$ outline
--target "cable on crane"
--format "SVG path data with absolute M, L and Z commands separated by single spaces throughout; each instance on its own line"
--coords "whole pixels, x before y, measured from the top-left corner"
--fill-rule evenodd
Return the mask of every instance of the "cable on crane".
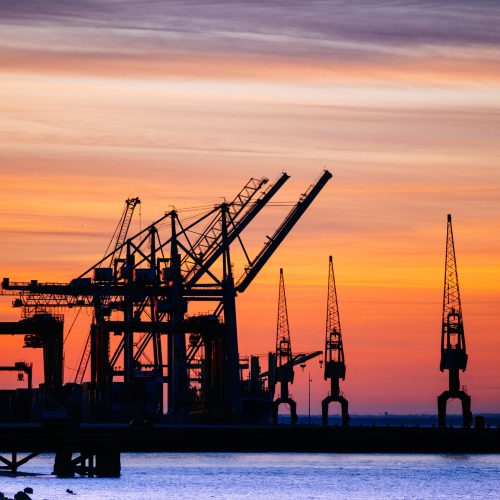
M 82 307 L 80 307 L 77 311 L 74 318 L 72 323 L 63 341 L 63 345 L 65 344 L 71 332 L 82 309 Z

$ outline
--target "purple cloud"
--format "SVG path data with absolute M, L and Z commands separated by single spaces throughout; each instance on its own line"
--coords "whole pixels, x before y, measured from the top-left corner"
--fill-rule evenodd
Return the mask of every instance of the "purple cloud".
M 202 2 L 198 1 L 168 2 L 132 0 L 116 0 L 112 1 L 84 0 L 68 2 L 64 0 L 41 1 L 37 0 L 3 0 L 0 4 L 0 17 L 3 24 L 19 24 L 25 26 L 51 26 L 55 28 L 69 27 L 92 30 L 93 37 L 86 39 L 89 45 L 99 43 L 105 40 L 118 40 L 131 49 L 140 48 L 160 51 L 169 43 L 181 51 L 212 50 L 224 52 L 240 51 L 265 54 L 267 51 L 291 56 L 353 51 L 352 44 L 370 51 L 382 51 L 426 45 L 494 45 L 500 43 L 500 3 L 486 0 L 473 2 L 456 0 L 448 2 L 426 1 L 380 1 L 374 0 L 352 1 L 237 1 Z

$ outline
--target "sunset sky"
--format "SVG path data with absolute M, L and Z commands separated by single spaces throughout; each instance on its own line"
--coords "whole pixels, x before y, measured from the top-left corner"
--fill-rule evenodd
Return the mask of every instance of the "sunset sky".
M 283 169 L 292 176 L 275 200 L 294 203 L 325 167 L 334 174 L 330 182 L 238 303 L 240 354 L 267 353 L 275 342 L 279 268 L 284 267 L 293 349 L 297 352 L 324 348 L 328 255 L 333 254 L 348 373 L 342 387 L 353 413 L 436 413 L 436 396 L 447 387 L 447 374 L 439 371 L 440 330 L 447 212 L 453 217 L 469 364 L 462 379 L 472 396 L 472 413 L 500 411 L 500 3 L 495 1 L 275 1 L 165 2 L 136 0 L 0 1 L 0 275 L 14 280 L 68 281 L 102 257 L 127 197 L 139 196 L 143 202 L 132 229 L 143 227 L 171 208 L 213 204 L 234 196 L 251 176 L 275 179 Z M 292 390 L 301 414 L 307 412 L 307 375 L 312 372 L 312 412 L 317 413 L 328 389 L 316 359 L 297 378 Z M 254 254 L 290 208 L 270 206 L 245 232 Z M 22 338 L 1 338 L 0 363 L 34 360 L 38 383 L 41 377 L 41 352 L 21 348 Z M 66 346 L 66 380 L 71 380 L 86 333 L 83 328 L 70 334 Z M 0 319 L 18 320 L 20 311 L 10 307 L 11 297 L 0 297 Z M 13 373 L 0 375 L 3 387 L 19 387 Z

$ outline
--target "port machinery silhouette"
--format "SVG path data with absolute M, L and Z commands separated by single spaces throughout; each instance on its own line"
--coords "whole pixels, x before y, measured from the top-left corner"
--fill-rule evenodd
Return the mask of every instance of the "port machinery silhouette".
M 242 242 L 245 230 L 290 177 L 285 171 L 271 184 L 267 178 L 251 178 L 232 201 L 195 209 L 186 215 L 174 209 L 168 211 L 153 223 L 123 241 L 119 231 L 116 245 L 108 254 L 69 283 L 16 282 L 4 277 L 1 294 L 17 296 L 13 304 L 23 310 L 23 322 L 50 323 L 49 315 L 58 329 L 63 320 L 51 313 L 65 308 L 90 308 L 92 315 L 89 350 L 87 344 L 74 382 L 80 383 L 88 361 L 90 365 L 90 382 L 81 384 L 84 396 L 89 405 L 88 414 L 93 421 L 126 421 L 146 415 L 154 417 L 163 415 L 163 383 L 168 389 L 168 414 L 172 422 L 189 422 L 189 413 L 225 418 L 241 415 L 242 400 L 236 318 L 236 296 L 245 291 L 333 175 L 326 169 L 304 193 L 253 258 Z M 54 385 L 62 386 L 63 353 L 46 351 L 58 358 L 51 361 L 50 372 L 58 375 Z M 245 264 L 240 276 L 235 278 L 231 257 L 234 247 L 241 247 Z M 128 205 L 120 228 L 127 229 L 135 202 Z M 208 303 L 210 312 L 201 314 L 192 310 Z M 161 339 L 166 337 L 166 357 Z M 40 342 L 32 347 L 48 347 Z M 110 343 L 112 336 L 118 341 Z
M 447 215 L 447 228 L 444 285 L 442 319 L 441 342 L 441 352 L 440 371 L 449 370 L 449 388 L 437 397 L 438 407 L 438 418 L 440 427 L 446 427 L 446 408 L 448 400 L 456 398 L 460 400 L 462 405 L 463 427 L 470 427 L 472 418 L 471 409 L 471 398 L 464 388 L 460 386 L 460 371 L 466 371 L 468 357 L 466 349 L 459 285 L 451 215 Z
M 329 256 L 329 263 L 328 287 L 327 304 L 326 327 L 324 370 L 324 376 L 325 380 L 330 380 L 330 395 L 322 400 L 322 425 L 328 425 L 328 414 L 329 404 L 333 402 L 340 402 L 343 427 L 349 425 L 348 401 L 340 390 L 340 381 L 345 379 L 346 368 L 343 345 L 334 271 L 332 256 Z
M 297 423 L 297 403 L 289 396 L 289 384 L 293 384 L 294 376 L 294 368 L 289 324 L 283 270 L 284 269 L 280 269 L 278 309 L 276 340 L 275 363 L 275 381 L 280 383 L 280 397 L 273 402 L 273 423 L 278 424 L 278 411 L 281 404 L 289 405 L 290 410 L 291 424 L 294 425 Z

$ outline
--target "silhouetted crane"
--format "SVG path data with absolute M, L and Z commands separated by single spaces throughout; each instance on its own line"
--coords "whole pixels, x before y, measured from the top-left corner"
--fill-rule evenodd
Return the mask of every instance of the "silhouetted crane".
M 322 401 L 322 421 L 323 425 L 328 425 L 328 410 L 330 402 L 339 402 L 341 406 L 342 418 L 343 425 L 347 426 L 349 421 L 348 406 L 348 401 L 343 395 L 340 390 L 340 381 L 345 379 L 346 366 L 345 362 L 338 304 L 336 289 L 332 256 L 329 256 L 329 263 L 328 289 L 327 302 L 326 330 L 325 349 L 324 372 L 324 380 L 330 380 L 331 386 L 331 394 Z
M 91 339 L 91 382 L 88 395 L 90 413 L 95 420 L 125 419 L 145 415 L 160 416 L 163 412 L 163 384 L 168 384 L 168 412 L 172 421 L 186 421 L 186 414 L 200 412 L 223 418 L 237 418 L 241 413 L 241 388 L 236 313 L 236 296 L 245 291 L 331 178 L 332 174 L 325 170 L 303 194 L 253 258 L 246 249 L 242 237 L 249 225 L 290 177 L 285 173 L 261 191 L 267 179 L 250 179 L 234 200 L 210 207 L 193 207 L 196 213 L 181 218 L 175 209 L 167 212 L 154 222 L 127 239 L 69 283 L 11 282 L 8 277 L 3 279 L 0 293 L 17 296 L 13 304 L 26 310 L 37 311 L 67 307 L 93 308 L 95 318 Z M 234 246 L 241 247 L 245 260 L 239 279 L 235 279 L 231 251 Z M 195 302 L 211 303 L 210 314 L 200 315 L 191 313 Z M 163 363 L 160 338 L 167 336 L 167 363 Z M 123 395 L 119 407 L 112 402 L 118 390 Z M 110 335 L 121 337 L 112 351 Z M 153 360 L 147 360 L 152 349 Z
M 442 322 L 440 371 L 449 370 L 449 389 L 443 392 L 438 398 L 439 425 L 443 428 L 446 424 L 446 407 L 448 399 L 458 398 L 462 401 L 463 427 L 470 427 L 471 421 L 471 398 L 464 389 L 460 387 L 459 370 L 466 371 L 468 357 L 466 349 L 457 268 L 454 243 L 451 214 L 447 215 L 447 230 L 444 287 Z
M 280 404 L 284 403 L 290 405 L 291 423 L 293 426 L 297 421 L 296 403 L 289 395 L 289 389 L 288 384 L 292 384 L 294 379 L 294 372 L 292 360 L 292 351 L 286 299 L 283 269 L 280 269 L 278 308 L 275 360 L 276 365 L 275 372 L 275 381 L 280 383 L 281 390 L 280 397 L 275 400 L 273 404 L 273 421 L 277 425 L 278 417 L 278 412 Z

